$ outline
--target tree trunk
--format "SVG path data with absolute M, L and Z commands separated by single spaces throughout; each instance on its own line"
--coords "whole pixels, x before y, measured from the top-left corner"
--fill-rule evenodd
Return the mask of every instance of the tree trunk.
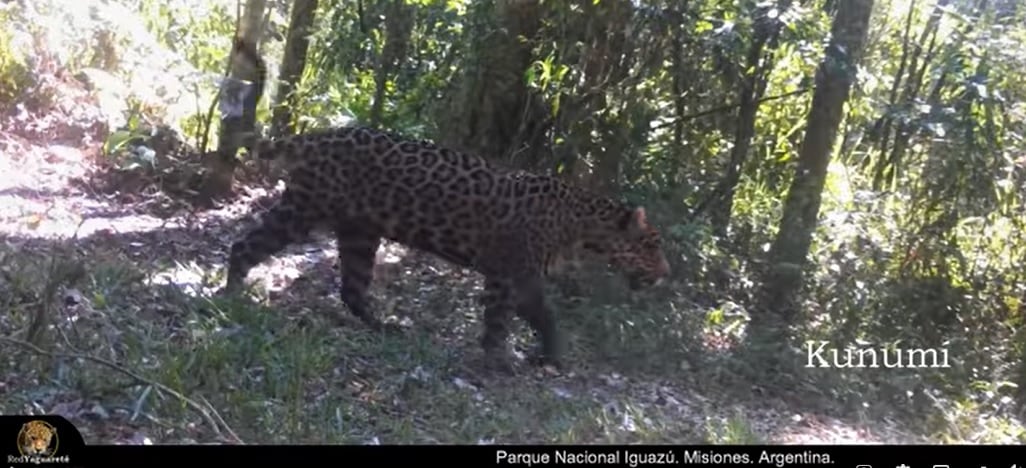
M 413 8 L 409 6 L 402 0 L 392 0 L 387 9 L 385 20 L 385 41 L 378 62 L 375 78 L 376 84 L 374 98 L 370 112 L 369 121 L 370 125 L 375 126 L 379 124 L 382 117 L 383 107 L 386 96 L 387 84 L 405 58 L 411 33 L 414 27 Z
M 626 94 L 637 86 L 623 86 L 631 73 L 630 67 L 634 62 L 633 54 L 640 53 L 635 48 L 629 31 L 634 15 L 634 7 L 629 0 L 613 0 L 593 4 L 587 8 L 593 9 L 594 20 L 586 32 L 592 39 L 593 48 L 585 64 L 586 82 L 595 89 L 601 89 L 607 85 L 620 84 Z M 625 152 L 629 151 L 629 120 L 631 100 L 622 95 L 612 94 L 591 101 L 595 115 L 594 131 L 599 138 L 585 142 L 594 161 L 594 171 L 585 185 L 596 192 L 614 196 L 619 192 L 621 169 L 625 161 Z
M 543 6 L 538 0 L 496 0 L 487 2 L 475 2 L 474 6 L 492 14 L 476 36 L 481 38 L 474 43 L 459 93 L 450 111 L 456 118 L 449 116 L 448 143 L 492 159 L 505 160 L 516 151 L 515 145 L 521 132 L 526 109 L 531 109 L 531 95 L 523 76 L 533 60 L 532 43 L 541 25 Z M 532 122 L 540 119 L 530 118 Z
M 309 44 L 309 34 L 314 21 L 318 4 L 318 0 L 296 0 L 292 8 L 287 39 L 285 45 L 272 119 L 271 136 L 275 137 L 295 133 L 295 125 L 293 112 L 296 102 L 295 91 L 301 79 L 306 63 Z
M 266 0 L 248 0 L 239 36 L 235 40 L 231 54 L 231 69 L 228 82 L 222 86 L 220 99 L 222 116 L 217 150 L 206 157 L 207 174 L 201 192 L 201 202 L 208 204 L 231 193 L 236 165 L 236 154 L 244 135 L 254 131 L 255 125 L 256 105 L 263 93 L 266 76 L 266 66 L 258 52 L 258 47 L 264 13 L 266 9 Z M 251 83 L 251 86 L 240 86 L 241 83 Z
M 712 205 L 711 222 L 715 234 L 725 239 L 731 216 L 735 191 L 748 155 L 755 132 L 755 127 L 759 104 L 765 92 L 769 72 L 772 67 L 769 54 L 765 53 L 766 46 L 774 43 L 782 23 L 775 18 L 769 18 L 767 10 L 760 9 L 756 11 L 755 28 L 743 72 L 744 74 L 739 93 L 738 123 L 735 129 L 734 142 L 725 176 L 718 191 L 720 200 Z M 775 8 L 786 9 L 790 1 L 783 0 Z
M 795 176 L 784 206 L 780 230 L 770 251 L 770 270 L 765 292 L 766 304 L 771 312 L 783 319 L 785 324 L 792 324 L 794 312 L 792 302 L 802 285 L 802 273 L 815 229 L 832 148 L 856 71 L 857 64 L 862 54 L 874 0 L 845 0 L 837 3 L 838 8 L 832 27 L 832 38 L 817 74 L 817 82 L 804 139 L 801 147 Z
M 907 52 L 903 52 L 902 68 L 899 72 L 905 71 L 907 75 L 901 97 L 895 105 L 894 101 L 901 78 L 900 73 L 892 89 L 892 105 L 914 116 L 912 110 L 920 101 L 919 94 L 924 84 L 923 80 L 926 70 L 936 53 L 936 39 L 941 19 L 950 0 L 938 0 L 916 44 L 908 44 L 907 36 L 904 48 L 908 52 L 908 63 L 906 71 L 905 56 Z M 885 120 L 882 133 L 880 161 L 877 166 L 874 174 L 873 187 L 879 190 L 893 182 L 901 167 L 912 137 L 915 132 L 913 125 L 906 121 L 899 122 L 893 132 L 894 141 L 888 152 L 887 144 L 894 122 L 890 118 Z M 927 56 L 921 57 L 925 50 Z M 922 66 L 918 64 L 923 57 Z

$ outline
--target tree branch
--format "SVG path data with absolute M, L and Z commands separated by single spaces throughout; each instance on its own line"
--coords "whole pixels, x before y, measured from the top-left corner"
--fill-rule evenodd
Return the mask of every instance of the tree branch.
M 735 109 L 741 106 L 740 102 L 714 108 L 680 117 L 676 119 L 661 123 L 652 129 L 659 129 L 673 125 L 679 122 L 684 122 L 717 113 Z M 773 96 L 765 97 L 756 101 L 756 104 L 784 98 L 799 94 L 806 93 L 812 89 L 806 87 L 782 94 Z

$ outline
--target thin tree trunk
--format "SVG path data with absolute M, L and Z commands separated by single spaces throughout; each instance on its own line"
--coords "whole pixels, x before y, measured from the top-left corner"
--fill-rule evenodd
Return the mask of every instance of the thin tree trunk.
M 802 285 L 802 271 L 805 266 L 817 220 L 830 157 L 842 115 L 865 43 L 873 0 L 847 0 L 838 3 L 838 9 L 832 27 L 832 38 L 817 74 L 817 82 L 804 139 L 800 151 L 796 173 L 785 203 L 780 229 L 770 252 L 770 270 L 765 292 L 767 307 L 788 324 L 793 323 L 794 309 L 792 302 Z
M 742 80 L 740 92 L 740 104 L 738 112 L 738 122 L 735 128 L 734 141 L 725 175 L 721 182 L 721 188 L 716 191 L 722 194 L 719 201 L 714 203 L 711 213 L 711 223 L 715 234 L 722 237 L 726 235 L 732 209 L 733 200 L 736 186 L 740 179 L 741 170 L 751 146 L 751 140 L 754 135 L 758 108 L 758 100 L 761 96 L 761 92 L 765 87 L 764 76 L 759 70 L 758 61 L 762 54 L 764 43 L 760 38 L 751 47 L 746 68 L 753 71 Z
M 534 59 L 531 42 L 538 33 L 545 8 L 539 0 L 493 0 L 473 2 L 474 7 L 491 13 L 490 26 L 480 26 L 480 39 L 475 42 L 464 70 L 459 90 L 450 109 L 460 109 L 455 119 L 450 114 L 446 126 L 446 142 L 461 149 L 478 153 L 486 157 L 505 161 L 519 149 L 514 146 L 527 111 L 531 120 L 538 120 L 532 111 L 531 93 L 522 77 Z M 532 160 L 531 155 L 520 155 L 527 160 Z
M 275 137 L 295 133 L 295 126 L 293 112 L 296 102 L 295 91 L 301 79 L 306 64 L 310 31 L 314 21 L 318 4 L 318 0 L 296 0 L 292 8 L 288 33 L 278 83 L 278 89 L 272 117 L 271 136 Z
M 911 54 L 908 69 L 908 77 L 905 81 L 904 88 L 900 102 L 902 108 L 909 109 L 919 101 L 919 94 L 923 86 L 923 79 L 925 71 L 934 55 L 934 45 L 941 18 L 949 0 L 938 0 Z M 880 164 L 874 176 L 874 187 L 878 189 L 894 180 L 900 169 L 914 132 L 913 126 L 908 121 L 903 121 L 898 124 L 894 134 L 894 143 L 891 148 L 889 155 L 881 154 L 884 163 Z M 927 53 L 920 67 L 919 62 L 923 55 L 924 49 Z M 927 46 L 926 41 L 932 36 L 931 44 Z
M 768 72 L 771 67 L 770 58 L 765 52 L 766 46 L 774 42 L 781 23 L 766 16 L 767 12 L 760 9 L 757 13 L 753 38 L 746 60 L 739 98 L 738 124 L 735 128 L 734 143 L 726 173 L 717 192 L 721 193 L 719 203 L 715 203 L 711 216 L 711 223 L 715 233 L 722 238 L 726 235 L 731 216 L 735 191 L 755 133 L 755 127 L 759 105 L 766 89 Z M 786 8 L 790 1 L 778 2 L 777 8 Z
M 385 19 L 385 42 L 379 60 L 375 76 L 376 86 L 369 121 L 372 126 L 378 125 L 381 120 L 388 82 L 393 76 L 399 66 L 405 58 L 407 47 L 414 23 L 412 16 L 413 10 L 402 0 L 394 0 L 389 4 Z

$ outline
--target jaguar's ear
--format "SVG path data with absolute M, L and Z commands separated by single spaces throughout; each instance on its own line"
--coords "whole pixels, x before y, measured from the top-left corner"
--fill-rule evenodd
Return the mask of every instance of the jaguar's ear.
M 639 206 L 634 208 L 634 212 L 631 213 L 631 225 L 641 228 L 648 228 L 648 219 L 645 215 L 643 206 Z
M 632 210 L 628 219 L 627 228 L 630 231 L 635 232 L 639 232 L 647 229 L 648 225 L 646 213 L 644 208 L 640 206 Z
M 640 227 L 647 227 L 647 221 L 645 209 L 642 207 L 638 207 L 634 209 L 632 215 L 632 219 L 633 223 Z

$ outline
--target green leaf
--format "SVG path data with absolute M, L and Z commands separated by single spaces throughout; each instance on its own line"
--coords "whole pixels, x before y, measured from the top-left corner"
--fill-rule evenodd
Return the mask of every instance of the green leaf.
M 126 130 L 120 130 L 114 132 L 109 135 L 104 144 L 104 153 L 109 155 L 121 149 L 133 136 L 133 132 Z

